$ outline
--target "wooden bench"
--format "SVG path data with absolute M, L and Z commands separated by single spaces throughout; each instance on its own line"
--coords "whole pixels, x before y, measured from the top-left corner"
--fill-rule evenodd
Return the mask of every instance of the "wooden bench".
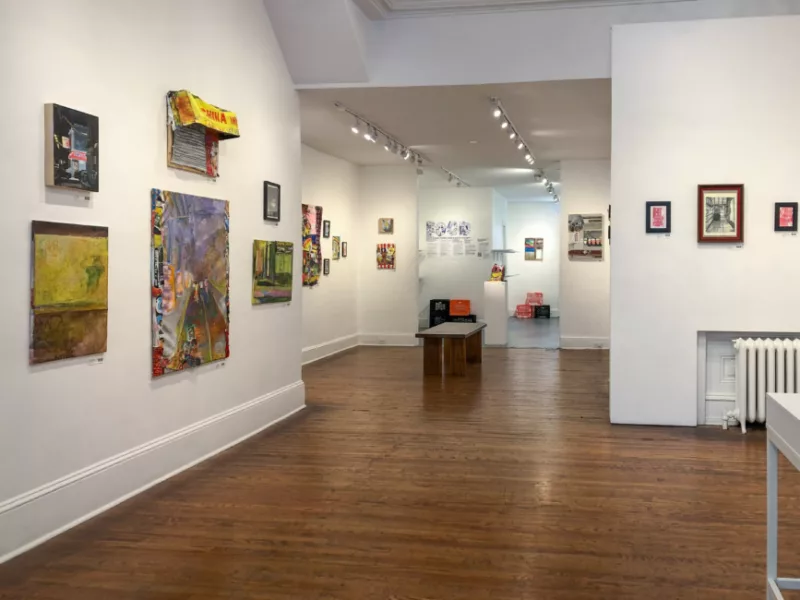
M 441 375 L 444 367 L 444 373 L 460 376 L 466 376 L 467 363 L 482 363 L 482 336 L 481 331 L 486 327 L 486 323 L 444 323 L 415 334 L 417 338 L 424 339 L 424 375 Z

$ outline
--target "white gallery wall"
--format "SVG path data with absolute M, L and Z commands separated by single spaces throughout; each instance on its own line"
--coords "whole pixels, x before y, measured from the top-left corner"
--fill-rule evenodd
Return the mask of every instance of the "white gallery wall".
M 602 214 L 606 233 L 608 222 L 608 206 L 611 202 L 610 177 L 610 163 L 606 160 L 578 160 L 561 162 L 561 209 L 560 326 L 561 348 L 605 348 L 609 347 L 610 315 L 610 280 L 611 246 L 616 246 L 616 228 L 612 226 L 612 244 L 606 243 L 603 261 L 570 260 L 568 256 L 568 218 L 570 214 Z M 612 222 L 616 222 L 616 214 L 612 210 Z
M 358 321 L 359 343 L 366 345 L 416 345 L 418 281 L 417 250 L 417 174 L 409 165 L 359 167 L 359 246 L 362 250 L 358 252 Z M 396 247 L 396 270 L 377 269 L 376 252 L 378 243 L 394 243 Z M 394 235 L 378 234 L 378 218 L 394 218 Z
M 143 0 L 133 3 L 74 0 L 67 9 L 58 0 L 31 0 L 27 2 L 3 2 L 0 11 L 0 52 L 6 58 L 0 67 L 3 89 L 0 108 L 5 116 L 3 136 L 13 147 L 0 162 L 0 173 L 9 207 L 0 221 L 0 257 L 5 291 L 0 320 L 0 515 L 0 560 L 304 406 L 301 370 L 300 136 L 297 98 L 261 0 L 236 0 L 223 10 L 213 0 Z M 230 359 L 193 370 L 151 380 L 150 248 L 151 244 L 150 191 L 153 187 L 230 200 Z M 109 230 L 109 296 L 108 347 L 101 364 L 91 357 L 28 366 L 31 220 L 108 226 Z M 238 114 L 242 137 L 220 143 L 220 179 L 216 181 L 166 168 L 165 93 L 184 88 Z M 87 200 L 75 193 L 44 188 L 44 103 L 58 103 L 99 116 L 100 191 Z M 284 305 L 251 306 L 252 243 L 255 238 L 294 241 L 294 300 Z M 276 228 L 262 221 L 263 180 L 282 184 L 282 222 Z M 78 18 L 91 43 L 65 43 L 71 32 L 64 10 Z M 197 42 L 197 55 L 186 53 Z M 192 31 L 190 42 L 179 32 Z
M 800 332 L 799 295 L 797 257 L 800 252 L 800 238 L 773 232 L 774 202 L 797 201 L 796 171 L 800 158 L 800 128 L 797 115 L 800 102 L 800 72 L 796 66 L 800 48 L 800 17 L 783 17 L 620 26 L 613 31 L 613 130 L 612 175 L 614 244 L 611 285 L 611 418 L 612 422 L 669 425 L 697 424 L 697 358 L 698 332 Z M 744 246 L 697 244 L 697 185 L 738 183 L 745 184 Z M 672 236 L 645 235 L 645 204 L 649 199 L 672 202 Z
M 445 187 L 435 187 L 419 189 L 419 222 L 418 226 L 420 258 L 419 276 L 420 280 L 419 311 L 426 314 L 431 299 L 470 299 L 472 313 L 482 317 L 484 313 L 484 282 L 489 279 L 492 264 L 491 257 L 455 256 L 426 257 L 426 222 L 466 221 L 471 224 L 473 241 L 477 242 L 479 238 L 493 241 L 493 230 L 494 192 L 491 188 L 455 187 L 451 185 Z
M 543 292 L 545 304 L 551 305 L 551 316 L 559 316 L 560 268 L 562 253 L 560 242 L 561 234 L 561 204 L 549 201 L 515 201 L 508 203 L 507 216 L 507 248 L 517 253 L 506 255 L 507 273 L 516 275 L 508 280 L 508 309 L 510 313 L 514 312 L 518 304 L 524 304 L 527 292 Z M 543 261 L 526 261 L 524 251 L 526 238 L 542 238 L 544 243 Z
M 357 345 L 357 281 L 358 253 L 361 246 L 356 238 L 361 233 L 357 223 L 359 199 L 359 168 L 353 164 L 302 145 L 302 203 L 323 207 L 323 219 L 331 222 L 331 237 L 320 239 L 323 259 L 330 259 L 330 275 L 321 275 L 319 285 L 302 288 L 303 363 L 308 362 Z M 348 256 L 332 261 L 332 236 L 339 236 L 343 242 L 347 242 Z

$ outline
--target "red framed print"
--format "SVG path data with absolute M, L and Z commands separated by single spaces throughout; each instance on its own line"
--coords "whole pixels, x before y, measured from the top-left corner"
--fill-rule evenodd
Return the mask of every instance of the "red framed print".
M 699 185 L 698 190 L 698 243 L 744 243 L 744 184 L 716 184 L 714 185 Z
M 666 234 L 671 233 L 671 202 L 667 201 L 665 202 L 653 201 L 651 202 L 646 202 L 646 233 L 661 233 Z
M 775 217 L 774 232 L 798 232 L 797 216 L 798 210 L 798 203 L 794 202 L 788 202 L 784 203 L 775 203 Z

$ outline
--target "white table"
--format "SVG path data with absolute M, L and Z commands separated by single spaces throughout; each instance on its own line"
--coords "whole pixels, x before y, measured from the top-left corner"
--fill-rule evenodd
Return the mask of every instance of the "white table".
M 779 394 L 769 393 L 767 397 L 767 577 L 767 600 L 783 600 L 782 590 L 800 590 L 800 579 L 781 578 L 777 576 L 778 542 L 778 450 L 800 471 L 800 394 Z

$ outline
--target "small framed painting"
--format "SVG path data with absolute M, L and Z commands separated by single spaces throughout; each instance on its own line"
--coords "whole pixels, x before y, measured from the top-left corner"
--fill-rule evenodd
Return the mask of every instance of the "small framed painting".
M 393 234 L 394 232 L 393 230 L 394 226 L 393 222 L 393 218 L 379 218 L 378 223 L 378 233 L 383 234 Z
M 332 241 L 332 260 L 339 260 L 340 258 L 341 247 L 340 236 L 333 236 Z
M 266 181 L 264 183 L 264 220 L 278 222 L 280 221 L 280 214 L 281 210 L 280 203 L 281 190 L 280 185 Z
M 664 234 L 671 233 L 671 202 L 653 201 L 646 203 L 646 233 L 660 233 Z
M 324 220 L 323 223 L 323 238 L 329 238 L 330 236 L 330 221 L 328 220 Z
M 798 232 L 797 216 L 798 210 L 798 203 L 775 203 L 774 232 Z
M 525 238 L 524 257 L 525 261 L 543 261 L 543 238 Z
M 330 274 L 330 259 L 324 259 L 323 262 L 323 275 L 327 276 L 328 275 Z
M 341 254 L 342 258 L 346 258 L 347 256 L 347 242 L 342 241 L 344 242 L 341 242 Z
M 698 243 L 744 243 L 744 184 L 739 184 L 698 185 Z

